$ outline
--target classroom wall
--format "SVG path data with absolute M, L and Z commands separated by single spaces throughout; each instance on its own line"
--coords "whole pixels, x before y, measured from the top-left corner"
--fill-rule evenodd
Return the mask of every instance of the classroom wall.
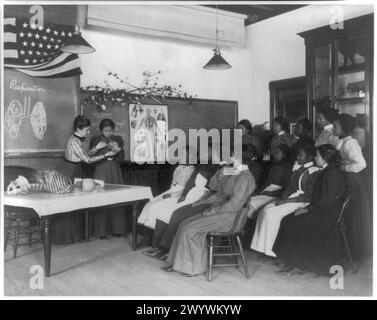
M 251 25 L 247 27 L 247 41 L 251 56 L 251 106 L 250 115 L 253 123 L 261 123 L 269 120 L 270 109 L 269 82 L 272 81 L 301 76 L 305 76 L 305 48 L 304 39 L 297 35 L 297 33 L 323 26 L 330 23 L 331 11 L 331 5 L 310 5 Z M 373 5 L 342 5 L 345 20 L 373 12 Z
M 81 56 L 83 74 L 81 78 L 81 86 L 96 85 L 103 85 L 104 81 L 109 79 L 106 69 L 116 72 L 133 84 L 141 84 L 142 74 L 146 70 L 154 72 L 161 69 L 160 84 L 175 85 L 181 84 L 184 91 L 191 95 L 206 99 L 235 100 L 239 102 L 239 118 L 250 118 L 250 109 L 251 101 L 250 52 L 249 48 L 221 47 L 223 57 L 233 66 L 230 70 L 220 71 L 209 71 L 202 68 L 212 56 L 213 44 L 204 45 L 199 43 L 146 36 L 123 32 L 99 30 L 94 28 L 82 30 L 83 37 L 97 50 L 93 54 Z M 110 83 L 115 87 L 119 86 L 119 82 L 110 79 Z

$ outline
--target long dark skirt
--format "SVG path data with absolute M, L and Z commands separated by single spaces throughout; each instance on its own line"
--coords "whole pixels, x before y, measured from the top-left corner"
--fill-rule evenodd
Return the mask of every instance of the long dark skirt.
M 341 258 L 341 240 L 339 236 L 337 223 L 342 204 L 343 198 L 330 206 L 324 207 L 310 211 L 305 214 L 297 216 L 293 214 L 287 216 L 282 220 L 278 235 L 274 244 L 273 250 L 279 258 L 294 267 L 297 267 L 311 271 L 321 275 L 329 275 L 331 266 L 340 264 Z
M 181 222 L 195 215 L 204 211 L 210 207 L 210 204 L 203 204 L 196 206 L 192 206 L 191 204 L 182 207 L 174 211 L 170 219 L 169 223 L 164 232 L 160 232 L 159 230 L 155 230 L 156 235 L 163 233 L 163 235 L 158 239 L 159 241 L 158 246 L 169 250 L 173 241 L 177 231 Z M 158 224 L 158 226 L 164 228 L 164 224 Z M 155 238 L 154 243 L 158 242 Z
M 58 244 L 67 244 L 74 243 L 83 239 L 84 237 L 84 218 L 83 214 L 69 214 L 58 216 L 53 219 L 51 237 L 52 235 L 52 242 Z M 83 176 L 81 167 L 81 163 L 74 163 L 65 161 L 60 165 L 58 166 L 57 170 L 71 179 L 73 183 L 74 178 L 80 178 Z
M 130 225 L 128 221 L 125 208 L 114 208 L 112 209 L 107 209 L 93 213 L 92 216 L 92 235 L 98 237 L 105 237 L 111 235 L 124 235 L 128 233 Z M 102 180 L 106 183 L 115 184 L 123 184 L 123 180 L 120 166 L 117 160 L 110 161 L 106 160 L 97 163 L 93 178 Z
M 348 185 L 350 189 L 350 202 L 345 215 L 345 221 L 347 229 L 347 235 L 350 245 L 352 256 L 356 259 L 367 257 L 373 254 L 373 220 L 372 199 L 366 184 L 366 180 L 364 176 L 365 169 L 363 172 L 357 173 L 347 173 L 346 176 Z

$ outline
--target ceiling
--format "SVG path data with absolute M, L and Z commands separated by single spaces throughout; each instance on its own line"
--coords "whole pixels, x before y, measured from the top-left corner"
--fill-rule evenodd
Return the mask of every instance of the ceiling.
M 269 5 L 271 4 L 256 5 L 217 5 L 218 9 L 239 13 L 247 15 L 247 19 L 245 21 L 245 25 L 249 25 L 290 11 L 297 9 L 305 5 Z M 207 7 L 216 8 L 216 5 L 206 5 Z

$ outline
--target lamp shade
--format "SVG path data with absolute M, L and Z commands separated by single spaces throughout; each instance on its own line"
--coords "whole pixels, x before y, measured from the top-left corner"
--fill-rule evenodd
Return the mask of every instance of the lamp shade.
M 214 51 L 214 55 L 203 68 L 207 70 L 226 70 L 231 68 L 231 66 L 221 55 L 220 49 L 217 47 L 212 51 Z
M 62 46 L 60 49 L 61 51 L 69 53 L 84 54 L 91 53 L 95 51 L 95 49 L 81 36 L 81 32 L 79 30 L 78 26 L 76 26 L 75 30 L 72 35 L 72 37 L 67 39 L 67 40 Z

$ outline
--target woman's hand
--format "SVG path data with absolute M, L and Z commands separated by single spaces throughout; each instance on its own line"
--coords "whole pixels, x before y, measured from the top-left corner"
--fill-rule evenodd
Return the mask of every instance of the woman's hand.
M 210 209 L 206 209 L 204 212 L 203 210 L 203 214 L 202 212 L 203 216 L 210 216 L 215 214 L 215 210 L 208 208 Z
M 112 157 L 116 155 L 116 152 L 110 151 L 109 151 L 105 153 L 105 157 Z
M 304 214 L 308 212 L 308 209 L 306 208 L 300 208 L 296 210 L 294 214 L 296 216 L 298 216 Z
M 103 141 L 100 141 L 95 147 L 96 150 L 99 150 L 107 146 L 107 142 Z

